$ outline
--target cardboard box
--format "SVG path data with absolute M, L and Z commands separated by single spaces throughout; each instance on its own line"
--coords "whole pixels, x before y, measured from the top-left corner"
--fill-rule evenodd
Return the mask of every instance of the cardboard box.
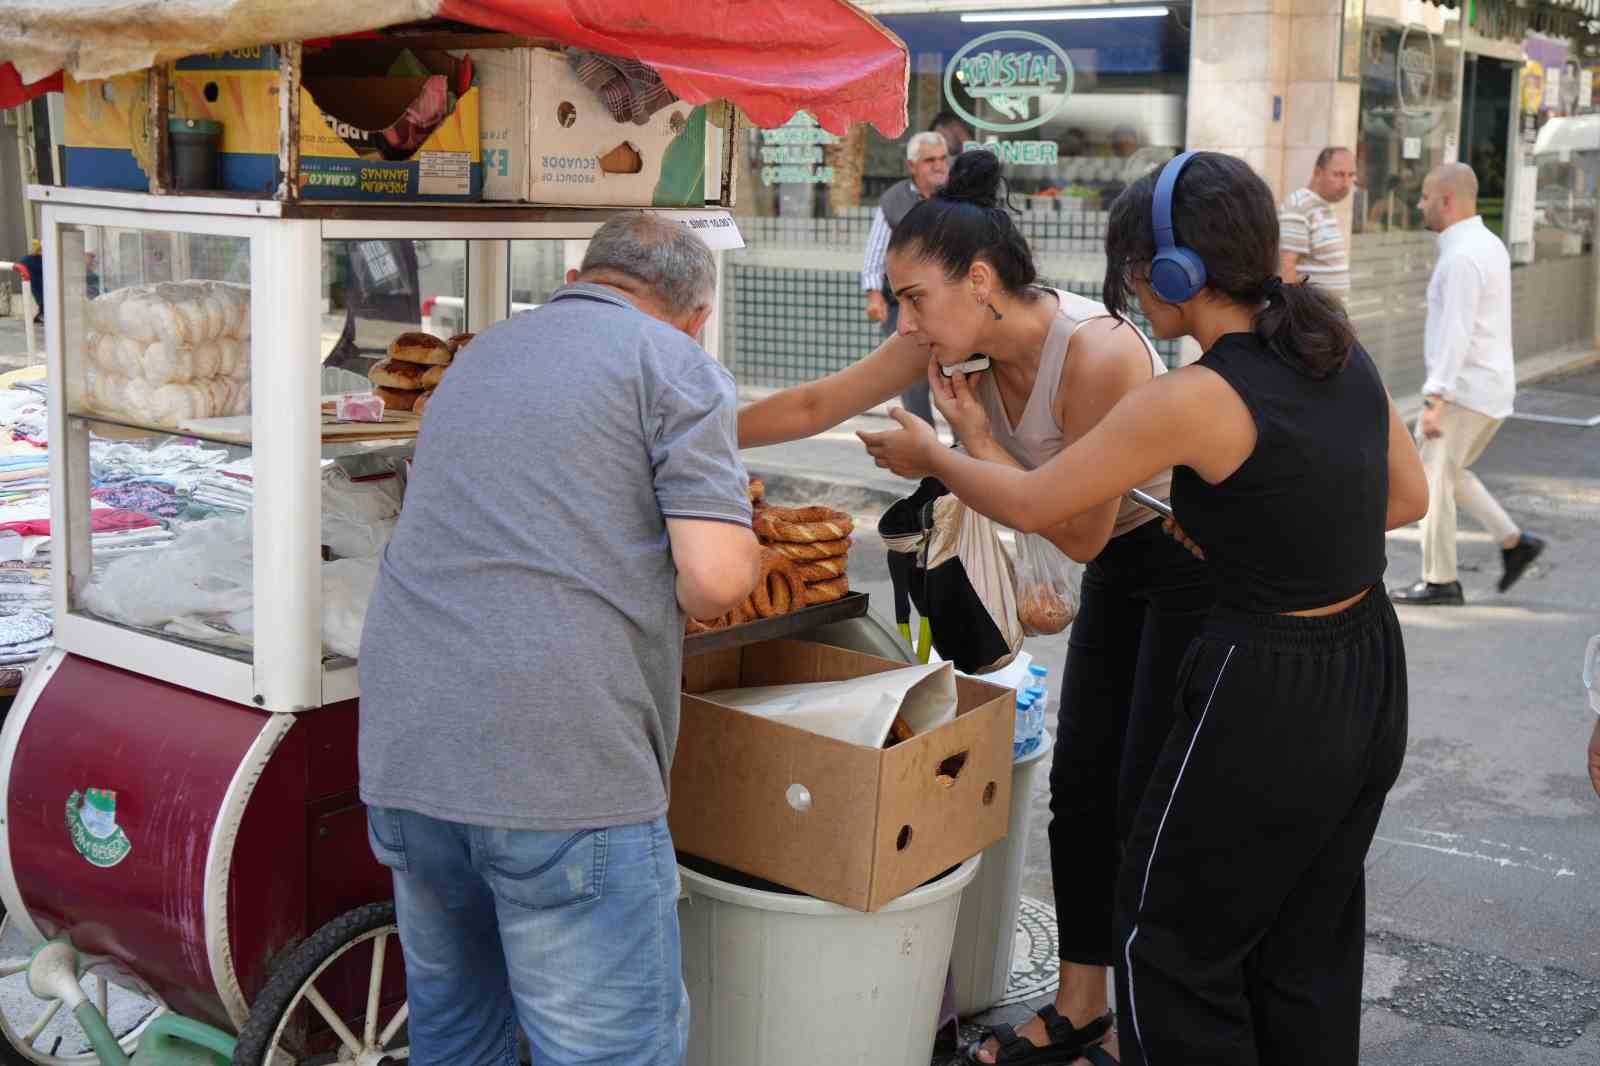
M 69 76 L 64 78 L 62 164 L 64 185 L 147 191 L 154 152 L 148 136 L 146 117 L 149 105 L 148 80 L 145 72 L 140 71 L 101 81 L 79 82 Z
M 459 98 L 454 109 L 407 160 L 365 159 L 337 133 L 340 125 L 381 129 L 400 116 L 422 88 L 423 77 L 385 77 L 353 56 L 329 52 L 307 57 L 300 95 L 300 195 L 306 199 L 471 201 L 480 198 L 483 178 L 479 122 L 479 89 L 473 87 Z M 222 188 L 270 197 L 278 186 L 278 50 L 269 46 L 187 58 L 175 64 L 171 112 L 176 116 L 210 119 L 222 123 Z M 143 72 L 103 83 L 66 80 L 64 170 L 67 185 L 145 189 L 150 153 L 131 150 L 142 135 L 147 96 Z
M 545 49 L 472 50 L 481 92 L 485 199 L 562 205 L 703 207 L 706 201 L 707 109 L 678 102 L 658 110 L 644 125 L 615 121 L 592 89 L 575 77 L 564 55 Z
M 832 681 L 903 668 L 905 664 L 815 643 L 785 639 L 686 659 L 681 729 L 673 767 L 669 822 L 677 850 L 858 910 L 873 911 L 982 851 L 1006 834 L 1010 807 L 1014 691 L 957 676 L 958 710 L 954 722 L 887 749 L 858 747 L 711 703 L 693 694 L 734 687 Z

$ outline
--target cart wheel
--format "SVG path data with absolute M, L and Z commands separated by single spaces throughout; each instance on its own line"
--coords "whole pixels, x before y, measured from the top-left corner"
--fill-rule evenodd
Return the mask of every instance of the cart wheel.
M 99 1066 L 100 1061 L 72 1013 L 64 1010 L 62 1000 L 40 1000 L 27 989 L 26 972 L 33 948 L 0 909 L 0 1037 L 0 1063 L 4 1066 Z M 96 970 L 105 968 L 91 957 L 85 957 L 82 984 L 88 997 L 105 1016 L 124 1051 L 131 1053 L 151 1020 L 166 1011 L 165 1003 L 148 991 L 133 992 L 115 984 Z
M 405 1030 L 408 1010 L 404 997 L 403 969 L 394 905 L 386 901 L 357 908 L 327 923 L 283 959 L 254 1003 L 234 1049 L 233 1066 L 321 1066 L 328 1063 L 373 1066 L 406 1060 L 410 1054 Z

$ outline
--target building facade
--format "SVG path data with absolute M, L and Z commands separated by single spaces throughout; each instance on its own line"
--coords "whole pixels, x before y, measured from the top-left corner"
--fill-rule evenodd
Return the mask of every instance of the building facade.
M 864 0 L 864 6 L 906 42 L 912 57 L 908 131 L 893 141 L 864 126 L 835 138 L 801 114 L 781 129 L 741 133 L 738 212 L 748 248 L 726 258 L 721 354 L 745 385 L 775 387 L 808 380 L 853 362 L 880 342 L 858 285 L 862 256 L 878 197 L 905 172 L 904 142 L 941 112 L 955 112 L 975 145 L 1001 154 L 1019 221 L 1050 284 L 1097 295 L 1106 269 L 1102 243 L 1107 209 L 1122 187 L 1188 147 L 1229 152 L 1251 163 L 1280 197 L 1306 183 L 1322 147 L 1344 145 L 1357 155 L 1357 190 L 1339 206 L 1352 266 L 1351 318 L 1398 396 L 1421 384 L 1425 289 L 1436 247 L 1417 210 L 1423 176 L 1436 164 L 1461 158 L 1479 172 L 1482 213 L 1514 254 L 1516 352 L 1521 360 L 1597 347 L 1594 220 L 1600 153 L 1592 36 L 1600 0 L 1528 4 L 1473 0 L 1466 11 L 1415 0 L 1195 0 L 1183 3 L 1080 4 L 1026 0 Z M 1169 345 L 1169 362 L 1187 354 Z

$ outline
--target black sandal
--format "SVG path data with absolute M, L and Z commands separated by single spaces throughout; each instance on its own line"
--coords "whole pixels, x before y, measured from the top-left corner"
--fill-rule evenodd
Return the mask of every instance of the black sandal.
M 1053 1005 L 1047 1004 L 1036 1013 L 1045 1023 L 1050 1042 L 1040 1047 L 1017 1035 L 1012 1025 L 997 1025 L 988 1035 L 970 1043 L 962 1051 L 962 1062 L 987 1066 L 977 1056 L 983 1045 L 991 1036 L 999 1042 L 994 1066 L 1066 1066 L 1092 1050 L 1098 1050 L 1098 1044 L 1112 1028 L 1113 1016 L 1110 1012 L 1077 1029 L 1056 1011 Z
M 1099 1045 L 1087 1047 L 1081 1057 L 1094 1066 L 1120 1066 L 1120 1063 Z

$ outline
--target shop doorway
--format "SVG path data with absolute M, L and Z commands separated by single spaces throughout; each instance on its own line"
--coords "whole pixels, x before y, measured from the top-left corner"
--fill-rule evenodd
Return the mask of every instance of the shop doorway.
M 1507 183 L 1513 98 L 1518 75 L 1518 65 L 1501 59 L 1469 53 L 1465 57 L 1460 159 L 1471 165 L 1479 181 L 1479 210 L 1486 226 L 1504 240 Z

